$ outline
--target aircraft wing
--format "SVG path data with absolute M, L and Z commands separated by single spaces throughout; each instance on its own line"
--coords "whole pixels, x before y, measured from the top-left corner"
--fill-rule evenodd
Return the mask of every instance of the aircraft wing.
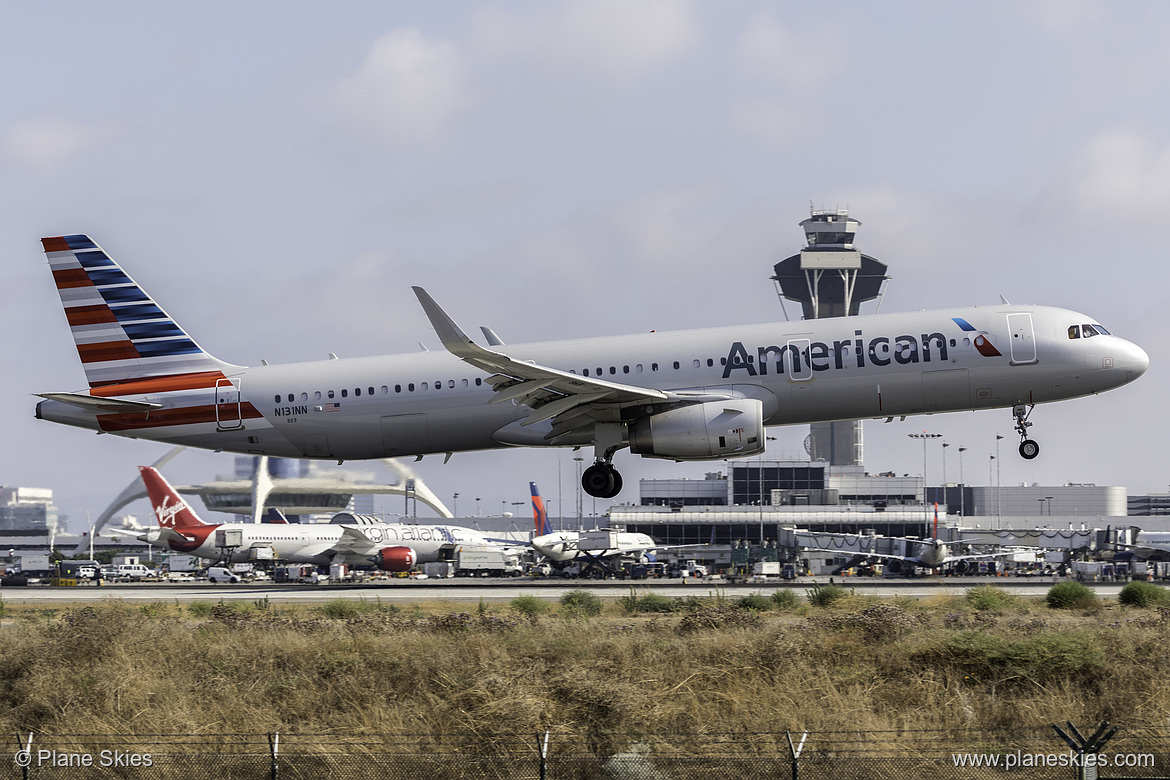
M 368 537 L 355 527 L 343 526 L 343 533 L 336 543 L 325 552 L 336 552 L 357 554 L 362 555 L 374 553 L 377 546 Z
M 415 286 L 414 291 L 445 348 L 465 362 L 490 374 L 487 381 L 496 393 L 490 404 L 513 400 L 533 408 L 533 412 L 520 424 L 526 426 L 554 418 L 553 429 L 545 438 L 554 439 L 598 418 L 589 414 L 591 408 L 608 407 L 615 411 L 625 406 L 659 403 L 693 403 L 730 399 L 731 395 L 697 392 L 669 392 L 581 376 L 531 362 L 514 359 L 503 353 L 476 345 L 423 288 Z

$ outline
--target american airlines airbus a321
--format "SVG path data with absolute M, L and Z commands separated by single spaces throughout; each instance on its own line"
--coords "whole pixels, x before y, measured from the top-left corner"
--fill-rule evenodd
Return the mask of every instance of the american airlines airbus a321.
M 595 463 L 583 473 L 583 489 L 594 497 L 613 498 L 623 487 L 612 457 L 625 446 L 638 455 L 681 461 L 753 456 L 765 450 L 765 426 L 996 408 L 1011 408 L 1023 458 L 1036 458 L 1040 446 L 1028 436 L 1033 405 L 1099 393 L 1133 381 L 1148 369 L 1148 356 L 1139 346 L 1111 334 L 1092 317 L 1065 309 L 1009 304 L 971 308 L 860 316 L 502 346 L 492 333 L 487 348 L 474 343 L 422 288 L 413 289 L 447 351 L 242 368 L 219 360 L 204 351 L 87 235 L 68 235 L 42 240 L 90 387 L 79 391 L 40 394 L 36 417 L 107 433 L 209 449 L 283 457 L 349 460 L 479 450 L 509 446 L 594 446 Z

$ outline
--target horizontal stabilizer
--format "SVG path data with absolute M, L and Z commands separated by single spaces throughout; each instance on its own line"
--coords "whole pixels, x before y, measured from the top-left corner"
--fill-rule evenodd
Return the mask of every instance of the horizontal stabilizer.
M 125 400 L 110 398 L 97 397 L 82 393 L 59 392 L 35 394 L 39 397 L 60 402 L 88 410 L 93 410 L 116 413 L 135 412 L 147 412 L 153 409 L 163 408 L 161 404 Z

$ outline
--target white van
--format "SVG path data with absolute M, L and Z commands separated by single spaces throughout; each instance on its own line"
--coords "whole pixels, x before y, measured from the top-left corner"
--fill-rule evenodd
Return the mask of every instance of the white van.
M 121 564 L 116 567 L 114 574 L 115 579 L 122 580 L 140 580 L 152 576 L 153 572 L 145 566 L 141 564 Z
M 213 584 L 222 582 L 234 584 L 242 581 L 239 575 L 224 567 L 217 567 L 213 566 L 208 568 L 207 572 L 208 580 Z

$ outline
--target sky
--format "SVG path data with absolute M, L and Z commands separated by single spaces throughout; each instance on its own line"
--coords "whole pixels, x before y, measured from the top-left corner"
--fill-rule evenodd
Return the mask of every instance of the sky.
M 553 0 L 549 2 L 85 3 L 9 5 L 0 32 L 0 246 L 7 280 L 0 288 L 0 328 L 4 356 L 0 484 L 50 488 L 77 530 L 167 447 L 35 421 L 33 393 L 80 390 L 86 385 L 38 239 L 69 233 L 91 234 L 209 353 L 245 365 L 441 348 L 409 286 L 422 284 L 469 333 L 486 324 L 512 342 L 784 320 L 771 265 L 803 248 L 800 223 L 815 208 L 847 208 L 861 222 L 857 246 L 890 266 L 882 313 L 1011 301 L 1071 307 L 1148 350 L 1152 366 L 1138 382 L 1103 395 L 1037 407 L 1031 419 L 1043 452 L 1031 463 L 1018 458 L 1009 409 L 865 423 L 866 469 L 922 474 L 924 448 L 907 434 L 932 431 L 948 442 L 945 477 L 968 482 L 988 485 L 999 433 L 1002 483 L 1123 485 L 1133 494 L 1167 491 L 1169 347 L 1165 338 L 1166 239 L 1158 223 L 1170 214 L 1170 105 L 1164 99 L 1170 56 L 1170 3 L 1147 1 L 781 3 L 750 0 Z M 527 482 L 538 481 L 553 513 L 574 513 L 576 465 L 569 450 L 515 450 L 427 457 L 413 467 L 443 500 L 459 492 L 458 513 L 526 512 Z M 637 480 L 728 471 L 728 463 L 673 464 L 620 453 L 616 461 L 627 487 L 618 500 L 637 502 Z M 173 482 L 193 482 L 232 472 L 232 455 L 191 451 L 166 467 Z M 801 457 L 807 427 L 772 428 L 768 457 Z M 930 444 L 927 480 L 942 480 L 943 448 Z

